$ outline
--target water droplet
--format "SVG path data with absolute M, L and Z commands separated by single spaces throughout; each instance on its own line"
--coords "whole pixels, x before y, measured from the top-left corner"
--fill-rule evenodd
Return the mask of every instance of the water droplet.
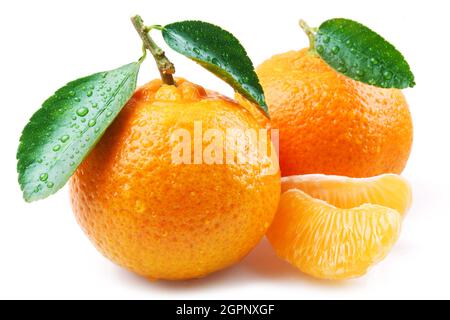
M 193 50 L 195 54 L 199 55 L 200 54 L 200 50 L 198 48 L 194 47 Z
M 357 68 L 356 73 L 357 75 L 362 76 L 364 73 L 362 70 L 358 69 Z
M 89 90 L 91 91 L 89 91 L 85 94 L 89 97 L 91 97 L 93 95 L 93 91 Z
M 98 106 L 98 104 L 94 102 L 93 104 L 92 102 L 92 107 L 95 108 L 99 107 Z
M 211 63 L 215 65 L 220 66 L 220 63 L 218 59 L 216 58 L 212 58 L 211 61 Z
M 95 128 L 94 132 L 97 133 L 99 132 L 100 128 L 96 127 L 98 128 Z
M 104 72 L 102 75 L 103 78 L 106 78 L 108 74 L 107 72 Z
M 341 49 L 337 46 L 334 46 L 331 50 L 331 51 L 333 54 L 337 54 L 340 50 Z
M 89 109 L 85 107 L 80 107 L 76 112 L 78 116 L 79 116 L 83 117 L 89 113 Z
M 338 69 L 339 72 L 344 73 L 348 71 L 346 70 L 348 70 L 346 66 L 340 66 Z
M 76 116 L 72 116 L 72 120 L 76 120 L 78 118 Z
M 385 79 L 390 80 L 392 77 L 393 76 L 392 72 L 389 71 L 385 71 L 383 74 L 383 76 Z
M 69 135 L 63 135 L 62 137 L 61 135 L 60 141 L 63 143 L 67 142 L 69 139 L 70 138 Z
M 43 173 L 39 176 L 39 180 L 43 182 L 47 181 L 48 177 L 48 174 L 47 173 Z
M 371 85 L 374 85 L 376 83 L 375 79 L 371 79 L 367 82 Z
M 87 122 L 86 121 L 86 119 L 82 118 L 80 121 L 83 123 Z
M 356 50 L 353 46 L 351 49 L 350 47 L 350 52 L 353 53 L 357 52 L 356 51 Z
M 70 161 L 70 166 L 74 166 L 75 164 L 76 163 L 72 161 L 71 163 Z
M 373 65 L 377 65 L 378 64 L 378 60 L 374 58 L 371 58 L 370 61 Z
M 61 148 L 62 147 L 58 144 L 59 145 L 55 145 L 52 149 L 55 153 L 56 152 L 60 150 Z
M 54 184 L 53 182 L 48 182 L 47 185 L 48 188 L 53 188 Z
M 90 90 L 94 90 L 95 86 L 94 85 L 90 85 L 89 88 Z
M 346 40 L 345 44 L 349 46 L 351 45 L 351 40 L 349 39 L 347 40 Z
M 37 162 L 41 164 L 43 161 L 42 159 L 37 159 Z
M 324 51 L 324 47 L 320 45 L 316 47 L 316 49 L 319 54 L 323 53 Z
M 329 43 L 330 41 L 330 37 L 328 36 L 324 36 L 323 39 L 324 44 L 325 43 Z
M 69 91 L 69 96 L 73 97 L 74 95 L 75 97 L 75 92 L 73 91 Z
M 112 90 L 111 87 L 109 87 L 105 90 L 108 92 L 110 92 Z
M 92 119 L 88 122 L 88 126 L 91 127 L 92 127 L 96 125 L 96 120 L 94 119 Z
M 80 102 L 80 98 L 79 97 L 75 97 L 74 99 L 76 102 Z
M 110 112 L 109 110 L 106 114 L 107 117 L 111 116 L 112 114 L 111 110 Z

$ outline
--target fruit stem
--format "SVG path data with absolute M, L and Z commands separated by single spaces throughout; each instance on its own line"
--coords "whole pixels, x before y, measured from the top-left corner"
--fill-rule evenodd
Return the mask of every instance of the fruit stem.
M 310 45 L 309 47 L 310 51 L 315 51 L 315 34 L 317 31 L 317 29 L 315 28 L 311 28 L 305 21 L 301 19 L 299 22 L 300 27 L 301 27 L 306 34 L 308 36 Z
M 168 85 L 174 85 L 175 83 L 172 75 L 175 73 L 175 67 L 165 55 L 165 52 L 159 47 L 158 47 L 149 34 L 150 28 L 146 27 L 142 19 L 139 15 L 136 15 L 131 18 L 131 20 L 136 30 L 141 38 L 143 42 L 144 47 L 150 51 L 153 56 L 155 60 L 163 82 Z

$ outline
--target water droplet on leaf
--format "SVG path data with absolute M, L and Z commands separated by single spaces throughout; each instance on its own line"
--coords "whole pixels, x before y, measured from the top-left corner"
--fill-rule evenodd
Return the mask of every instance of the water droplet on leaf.
M 55 145 L 52 149 L 55 153 L 56 152 L 60 150 L 61 148 L 62 147 L 58 144 L 59 145 Z
M 385 71 L 383 74 L 383 76 L 385 79 L 390 80 L 392 77 L 393 76 L 392 72 L 389 71 Z
M 80 107 L 76 112 L 78 116 L 79 116 L 83 117 L 89 113 L 89 109 L 85 107 Z
M 61 135 L 60 141 L 63 143 L 67 142 L 69 139 L 70 138 L 69 135 L 63 135 L 62 137 Z
M 48 174 L 47 173 L 43 173 L 39 176 L 39 180 L 43 182 L 47 181 L 48 177 Z

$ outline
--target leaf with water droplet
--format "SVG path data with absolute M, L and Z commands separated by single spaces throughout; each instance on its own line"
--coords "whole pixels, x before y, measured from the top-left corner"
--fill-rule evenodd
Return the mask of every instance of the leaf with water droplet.
M 357 22 L 346 19 L 332 19 L 326 21 L 319 27 L 315 37 L 315 45 L 316 51 L 326 63 L 339 72 L 349 77 L 362 82 L 376 86 L 386 88 L 397 88 L 401 89 L 415 86 L 414 76 L 408 64 L 401 53 L 391 44 L 379 35 L 365 26 Z M 342 60 L 349 66 L 354 67 L 342 67 Z
M 51 97 L 44 102 L 42 106 L 31 118 L 29 122 L 23 130 L 17 154 L 18 163 L 19 183 L 23 192 L 24 199 L 29 202 L 45 198 L 63 187 L 79 165 L 99 140 L 108 127 L 134 92 L 140 63 L 131 63 L 114 70 L 94 74 L 71 82 L 61 88 Z M 97 89 L 95 95 L 88 94 L 92 88 L 100 88 L 100 83 L 105 83 L 104 89 Z M 106 100 L 96 94 L 105 92 Z M 84 118 L 89 114 L 89 122 Z M 119 95 L 123 99 L 116 99 Z M 46 158 L 50 161 L 41 161 Z
M 164 39 L 171 48 L 176 51 L 195 61 L 229 84 L 238 92 L 251 101 L 257 104 L 264 113 L 268 116 L 268 109 L 265 100 L 263 90 L 260 84 L 253 65 L 244 48 L 236 38 L 230 33 L 215 25 L 200 21 L 183 21 L 174 23 L 164 26 L 162 33 Z

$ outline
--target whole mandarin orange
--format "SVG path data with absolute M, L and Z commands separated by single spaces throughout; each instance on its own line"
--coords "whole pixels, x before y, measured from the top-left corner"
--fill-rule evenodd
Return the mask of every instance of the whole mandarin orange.
M 261 239 L 270 225 L 277 208 L 280 194 L 280 174 L 275 157 L 250 157 L 246 163 L 232 162 L 224 164 L 200 164 L 174 163 L 172 138 L 175 130 L 180 129 L 194 136 L 194 121 L 200 121 L 203 132 L 212 129 L 224 131 L 228 129 L 262 129 L 246 109 L 233 101 L 182 79 L 177 79 L 176 86 L 165 85 L 159 80 L 155 80 L 138 89 L 103 137 L 77 170 L 71 180 L 70 191 L 73 210 L 80 225 L 98 249 L 107 257 L 118 264 L 150 279 L 185 279 L 201 277 L 231 265 L 245 256 Z M 240 157 L 238 145 L 225 145 L 221 151 L 236 151 L 236 157 Z M 205 139 L 200 139 L 203 149 L 209 146 Z M 251 135 L 249 144 L 257 143 Z
M 365 177 L 378 175 L 384 173 L 401 173 L 407 162 L 411 148 L 413 136 L 412 121 L 407 103 L 401 91 L 397 89 L 382 89 L 352 80 L 340 74 L 327 65 L 320 57 L 307 49 L 292 51 L 274 56 L 261 64 L 256 70 L 264 90 L 271 117 L 271 128 L 279 128 L 280 142 L 280 164 L 282 176 L 317 173 L 355 177 Z

